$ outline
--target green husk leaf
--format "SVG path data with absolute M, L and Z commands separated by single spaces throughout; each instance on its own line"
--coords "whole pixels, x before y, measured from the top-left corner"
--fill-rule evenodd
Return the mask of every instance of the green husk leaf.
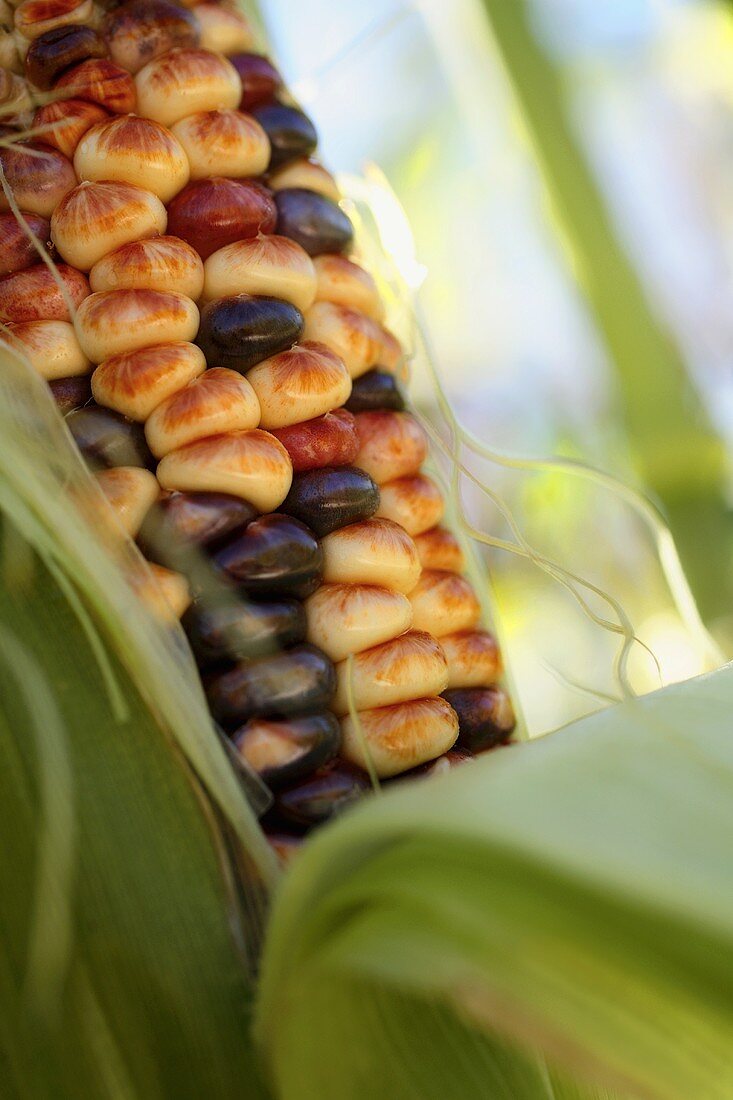
M 106 503 L 86 471 L 43 382 L 12 354 L 0 354 L 0 749 L 0 1093 L 8 1100 L 138 1100 L 265 1097 L 249 1035 L 252 972 L 262 932 L 267 894 L 273 879 L 273 859 L 247 798 L 262 806 L 260 787 L 237 778 L 212 726 L 192 659 L 180 629 L 148 613 L 127 577 L 145 577 L 145 564 L 134 546 L 114 529 Z
M 620 704 L 540 740 L 500 750 L 447 776 L 386 793 L 328 828 L 307 847 L 282 885 L 266 945 L 256 1030 L 278 1098 L 389 1097 L 534 1097 L 612 1094 L 674 1100 L 728 1097 L 733 1089 L 733 889 L 730 873 L 730 837 L 733 833 L 733 744 L 730 738 L 733 667 Z

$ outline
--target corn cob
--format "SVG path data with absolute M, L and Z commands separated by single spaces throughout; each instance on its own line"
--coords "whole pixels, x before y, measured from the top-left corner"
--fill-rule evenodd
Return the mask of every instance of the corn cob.
M 73 436 L 94 470 L 122 533 L 138 540 L 153 564 L 138 590 L 162 616 L 182 616 L 215 719 L 227 729 L 240 755 L 274 789 L 273 842 L 283 853 L 293 849 L 292 833 L 315 825 L 370 788 L 367 770 L 386 780 L 452 767 L 510 738 L 514 723 L 495 639 L 480 626 L 480 605 L 466 578 L 460 544 L 441 524 L 445 504 L 438 486 L 421 470 L 428 453 L 424 432 L 406 408 L 397 378 L 406 357 L 385 323 L 375 280 L 349 256 L 354 238 L 336 182 L 314 156 L 318 137 L 311 122 L 290 100 L 270 60 L 254 52 L 247 19 L 224 4 L 131 0 L 105 13 L 89 0 L 21 0 L 0 43 L 8 128 L 20 128 L 44 92 L 65 97 L 39 104 L 33 120 L 43 139 L 1 149 L 0 164 L 14 201 L 0 195 L 0 314 L 7 344 L 21 350 L 48 382 Z M 171 567 L 191 545 L 199 549 L 224 588 L 222 600 L 210 600 L 196 580 Z M 49 245 L 58 264 L 55 279 L 29 240 L 27 229 Z

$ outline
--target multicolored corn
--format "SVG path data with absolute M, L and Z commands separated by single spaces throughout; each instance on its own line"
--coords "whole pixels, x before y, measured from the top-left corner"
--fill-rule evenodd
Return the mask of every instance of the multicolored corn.
M 441 524 L 445 504 L 438 486 L 422 470 L 429 449 L 422 428 L 406 408 L 398 379 L 406 363 L 403 348 L 386 326 L 375 279 L 352 258 L 353 232 L 333 176 L 313 158 L 318 138 L 311 121 L 292 101 L 271 61 L 255 52 L 247 19 L 225 4 L 135 0 L 104 10 L 90 0 L 24 0 L 12 10 L 1 0 L 0 87 L 5 137 L 32 125 L 37 136 L 0 148 L 0 315 L 3 342 L 23 352 L 49 383 L 71 433 L 93 469 L 122 534 L 137 539 L 153 566 L 139 592 L 164 618 L 182 616 L 214 717 L 275 794 L 268 821 L 278 850 L 290 852 L 294 838 L 369 790 L 370 779 L 434 773 L 508 740 L 515 725 L 495 640 L 485 629 L 457 539 Z M 39 257 L 32 236 L 44 243 L 57 263 L 55 275 Z

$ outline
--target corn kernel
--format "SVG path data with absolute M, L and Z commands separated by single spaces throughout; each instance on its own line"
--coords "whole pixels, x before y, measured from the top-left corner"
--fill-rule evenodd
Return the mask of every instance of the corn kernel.
M 397 637 L 411 628 L 413 617 L 412 606 L 404 594 L 374 585 L 364 584 L 325 584 L 305 602 L 308 626 L 308 640 L 320 648 L 334 661 L 340 661 L 352 654 L 356 654 Z
M 229 244 L 210 255 L 205 262 L 204 299 L 211 300 L 241 293 L 280 298 L 293 304 L 302 312 L 313 304 L 316 287 L 316 278 L 312 260 L 299 245 L 285 237 L 270 235 L 260 235 Z
M 135 76 L 139 113 L 168 127 L 185 117 L 197 112 L 237 108 L 241 94 L 241 87 L 237 71 L 225 58 L 206 50 L 194 48 L 175 48 L 145 65 Z
M 72 324 L 62 320 L 37 320 L 14 325 L 0 336 L 0 341 L 23 353 L 37 372 L 48 381 L 85 375 L 90 369 L 90 363 L 80 347 Z
M 108 358 L 99 365 L 92 376 L 92 392 L 98 404 L 115 410 L 136 421 L 145 421 L 162 401 L 172 396 L 206 370 L 206 360 L 199 348 L 190 343 L 179 342 L 149 347 Z
M 320 164 L 308 158 L 296 158 L 269 174 L 269 184 L 273 191 L 288 189 L 306 189 L 320 194 L 338 204 L 341 198 L 341 193 L 333 176 Z
M 414 543 L 405 530 L 398 525 L 387 520 L 373 518 L 349 525 L 326 536 L 321 543 L 324 557 L 323 580 L 331 583 L 380 585 L 397 592 L 408 594 L 416 587 L 420 574 L 420 563 Z
M 18 207 L 23 211 L 49 218 L 65 195 L 75 186 L 77 181 L 71 162 L 60 152 L 47 146 L 30 143 L 26 145 L 16 145 L 0 149 L 0 164 Z M 0 189 L 0 211 L 8 211 L 9 207 L 4 191 Z
M 441 526 L 435 526 L 424 532 L 415 536 L 415 543 L 419 554 L 423 569 L 428 570 L 440 570 L 457 573 L 461 573 L 466 568 L 465 556 L 457 539 L 449 530 Z
M 185 150 L 189 162 L 191 179 L 202 179 L 226 175 L 230 178 L 242 178 L 258 176 L 266 169 L 270 154 L 269 140 L 261 126 L 250 116 L 234 110 L 207 110 L 186 116 L 172 125 L 172 131 Z
M 57 149 L 67 157 L 72 158 L 82 137 L 94 126 L 108 118 L 108 113 L 100 105 L 73 98 L 50 102 L 35 111 L 33 125 L 39 132 L 39 140 Z
M 444 512 L 444 502 L 441 492 L 432 480 L 424 475 L 418 475 L 399 478 L 381 486 L 381 501 L 378 515 L 398 523 L 412 536 L 416 536 L 433 527 L 441 520 Z
M 56 81 L 56 88 L 71 96 L 96 103 L 112 113 L 124 114 L 136 111 L 136 89 L 133 79 L 127 71 L 105 58 L 98 59 L 93 58 L 83 62 L 67 71 Z
M 74 157 L 75 172 L 80 180 L 113 180 L 131 183 L 150 191 L 164 203 L 168 202 L 189 182 L 190 170 L 185 150 L 172 132 L 154 121 L 130 115 L 116 117 L 97 124 L 87 131 L 78 144 Z
M 351 379 L 342 361 L 325 346 L 305 342 L 263 361 L 248 371 L 247 377 L 258 397 L 262 416 L 261 425 L 265 428 L 280 428 L 310 420 L 342 405 L 351 393 Z
M 360 712 L 358 726 L 349 715 L 342 722 L 342 755 L 349 761 L 363 768 L 372 765 L 380 778 L 387 778 L 401 773 L 442 755 L 452 747 L 458 735 L 458 720 L 451 706 L 441 698 L 426 698 Z
M 484 631 L 467 631 L 441 636 L 440 643 L 448 661 L 449 677 L 448 688 L 486 687 L 493 684 L 501 677 L 502 665 L 497 643 L 492 635 Z
M 163 488 L 171 490 L 224 492 L 239 496 L 253 505 L 261 512 L 272 512 L 280 505 L 287 495 L 292 479 L 292 468 L 286 451 L 274 437 L 263 431 L 258 429 L 250 431 L 240 431 L 198 440 L 166 455 L 159 464 L 157 474 Z
M 306 314 L 305 339 L 323 342 L 343 359 L 352 378 L 356 379 L 377 365 L 393 372 L 399 368 L 404 356 L 396 339 L 376 321 L 353 309 L 323 301 L 316 301 Z
M 482 617 L 480 604 L 469 582 L 457 574 L 428 570 L 423 573 L 415 588 L 408 596 L 413 607 L 413 622 L 415 629 L 428 631 L 437 638 L 474 628 Z
M 90 294 L 78 309 L 76 319 L 77 333 L 81 346 L 92 362 L 99 363 L 111 357 L 159 344 L 193 341 L 198 329 L 199 317 L 198 309 L 190 299 L 181 294 L 129 289 Z
M 212 368 L 160 403 L 150 415 L 145 426 L 146 438 L 152 453 L 159 458 L 198 439 L 213 435 L 256 428 L 260 419 L 259 402 L 249 381 L 236 372 L 221 368 Z
M 74 312 L 89 295 L 89 285 L 85 275 L 66 264 L 57 264 L 54 272 L 44 264 L 40 263 L 0 279 L 0 321 L 15 323 L 45 320 L 72 321 Z
M 399 478 L 416 474 L 427 457 L 427 440 L 421 427 L 411 414 L 387 410 L 376 412 L 368 412 L 357 414 L 355 419 L 360 442 L 355 464 L 368 472 L 380 486 Z
M 179 293 L 195 300 L 201 296 L 204 278 L 203 264 L 197 252 L 188 244 L 179 238 L 170 236 L 157 236 L 127 243 L 107 254 L 92 267 L 89 276 L 90 286 L 94 292 L 123 289 L 153 290 Z
M 136 537 L 149 510 L 157 499 L 160 490 L 157 480 L 150 471 L 137 467 L 127 467 L 121 466 L 96 472 L 96 480 L 114 512 L 118 523 L 124 532 L 132 538 Z
M 195 11 L 201 30 L 200 45 L 204 48 L 226 55 L 250 49 L 254 43 L 254 33 L 251 25 L 243 13 L 233 8 L 229 8 L 219 3 L 205 1 L 196 4 Z
M 167 216 L 164 206 L 155 195 L 133 184 L 113 181 L 81 182 L 60 202 L 51 218 L 51 237 L 60 255 L 79 270 L 88 271 L 109 252 L 128 242 L 165 232 Z
M 343 716 L 349 713 L 350 690 L 355 709 L 359 711 L 439 695 L 448 685 L 448 666 L 444 653 L 437 641 L 429 633 L 410 631 L 339 663 L 336 667 L 337 689 L 331 707 L 336 716 Z
M 317 278 L 316 300 L 329 302 L 355 310 L 377 321 L 382 321 L 384 309 L 375 281 L 367 271 L 346 257 L 337 253 L 319 255 L 313 260 Z
M 42 35 L 57 28 L 71 24 L 82 25 L 89 21 L 93 12 L 93 0 L 23 0 L 16 9 L 14 17 L 15 29 L 27 39 L 36 39 Z

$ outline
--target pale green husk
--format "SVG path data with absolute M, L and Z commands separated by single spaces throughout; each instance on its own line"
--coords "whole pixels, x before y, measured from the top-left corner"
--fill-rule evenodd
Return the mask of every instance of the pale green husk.
M 213 730 L 190 653 L 180 630 L 152 618 L 125 579 L 127 571 L 146 568 L 134 546 L 111 531 L 111 511 L 87 473 L 43 382 L 20 360 L 3 351 L 0 360 L 0 844 L 0 1091 L 4 1100 L 219 1098 L 262 1095 L 248 1033 L 252 970 L 261 937 L 266 896 L 274 877 L 273 858 L 246 795 L 262 806 L 262 790 L 253 783 L 240 784 Z
M 733 669 L 728 669 L 605 711 L 539 741 L 501 750 L 442 779 L 402 789 L 364 806 L 314 839 L 283 885 L 270 926 L 259 1003 L 258 1032 L 277 1095 L 285 1100 L 437 1097 L 529 1098 L 566 1095 L 567 1079 L 618 1095 L 676 1100 L 733 1095 L 733 884 L 730 873 L 730 838 L 733 833 L 733 744 L 730 737 Z M 543 1064 L 556 1068 L 565 1078 L 548 1077 Z

